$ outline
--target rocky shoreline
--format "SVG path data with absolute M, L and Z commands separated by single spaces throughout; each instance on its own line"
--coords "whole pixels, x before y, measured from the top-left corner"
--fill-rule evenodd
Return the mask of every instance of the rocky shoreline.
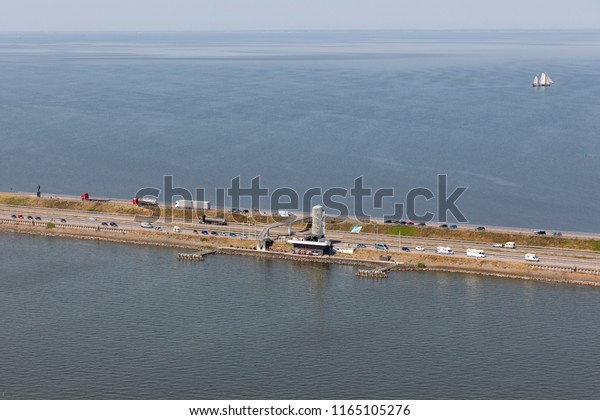
M 310 263 L 346 265 L 379 269 L 394 264 L 390 271 L 420 271 L 443 272 L 489 276 L 588 286 L 600 286 L 600 276 L 571 272 L 561 272 L 545 271 L 529 265 L 456 259 L 440 261 L 438 257 L 419 256 L 425 266 L 419 266 L 404 255 L 394 255 L 395 261 L 383 262 L 375 258 L 375 253 L 371 253 L 368 258 L 329 256 L 322 257 L 298 255 L 279 251 L 258 251 L 249 245 L 247 241 L 235 241 L 203 240 L 206 238 L 175 236 L 141 232 L 106 232 L 48 229 L 41 227 L 22 225 L 0 224 L 0 232 L 26 234 L 41 236 L 100 241 L 116 243 L 163 247 L 176 249 L 193 250 L 216 248 L 216 254 L 242 256 L 250 256 L 256 258 L 271 258 Z

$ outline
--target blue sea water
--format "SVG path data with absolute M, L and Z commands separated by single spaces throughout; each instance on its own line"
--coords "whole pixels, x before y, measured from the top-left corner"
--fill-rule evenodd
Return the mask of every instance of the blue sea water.
M 0 234 L 0 372 L 0 399 L 504 399 L 599 399 L 597 359 L 600 337 L 598 333 L 600 289 L 595 288 L 465 275 L 419 272 L 392 273 L 386 281 L 357 278 L 353 268 L 244 257 L 212 256 L 197 264 L 177 262 L 176 250 L 78 240 Z
M 126 33 L 104 34 L 0 34 L 0 190 L 32 191 L 41 183 L 43 192 L 81 194 L 129 198 L 141 187 L 162 187 L 163 175 L 173 175 L 177 186 L 206 189 L 212 201 L 214 188 L 229 186 L 230 179 L 240 174 L 244 185 L 257 175 L 268 188 L 291 187 L 301 192 L 311 187 L 351 187 L 353 179 L 363 174 L 366 186 L 395 188 L 397 201 L 403 201 L 407 191 L 415 187 L 435 188 L 436 174 L 448 174 L 450 187 L 469 186 L 458 205 L 471 223 L 600 232 L 598 189 L 600 158 L 600 86 L 597 82 L 600 65 L 600 32 L 353 31 L 343 32 Z M 549 89 L 531 88 L 533 74 L 546 70 L 556 83 Z M 418 211 L 432 210 L 433 205 L 420 201 Z M 392 210 L 392 200 L 384 201 L 386 213 Z
M 367 185 L 396 188 L 399 199 L 412 187 L 435 187 L 436 174 L 448 173 L 451 186 L 469 186 L 459 205 L 472 223 L 593 231 L 600 231 L 598 188 L 600 106 L 596 81 L 600 63 L 599 32 L 401 32 L 273 32 L 122 34 L 0 34 L 0 190 L 33 191 L 40 183 L 44 192 L 130 197 L 142 186 L 161 187 L 163 174 L 173 175 L 178 186 L 215 190 L 239 174 L 246 183 L 257 174 L 268 187 L 350 187 L 354 178 L 363 174 Z M 460 398 L 597 399 L 598 293 L 594 288 L 448 274 L 398 273 L 383 282 L 356 278 L 352 268 L 217 256 L 195 265 L 177 263 L 174 250 L 5 234 L 0 237 L 0 399 L 137 398 L 141 399 L 282 398 Z M 549 90 L 530 87 L 534 72 L 548 71 L 556 83 Z

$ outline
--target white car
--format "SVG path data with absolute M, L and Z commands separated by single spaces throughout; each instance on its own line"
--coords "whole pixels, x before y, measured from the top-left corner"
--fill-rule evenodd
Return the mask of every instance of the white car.
M 453 255 L 454 253 L 454 252 L 450 247 L 446 247 L 438 246 L 436 250 L 436 253 L 440 254 Z
M 143 228 L 153 228 L 152 224 L 147 222 L 143 222 L 139 225 Z
M 426 249 L 422 246 L 416 246 L 415 249 L 417 251 L 423 251 Z
M 87 220 L 92 221 L 96 221 L 97 219 L 93 217 L 89 217 L 89 219 Z
M 498 248 L 502 248 L 504 245 L 501 243 L 496 243 L 492 245 L 494 246 L 492 247 Z

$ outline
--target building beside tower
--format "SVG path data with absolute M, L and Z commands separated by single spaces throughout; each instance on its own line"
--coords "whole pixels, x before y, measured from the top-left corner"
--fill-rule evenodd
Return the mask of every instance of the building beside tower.
M 297 238 L 295 237 L 287 242 L 293 245 L 293 253 L 298 254 L 320 256 L 332 253 L 332 242 L 325 239 L 325 215 L 323 207 L 320 205 L 316 205 L 312 208 L 311 215 L 312 226 L 311 229 L 311 235 L 301 238 Z

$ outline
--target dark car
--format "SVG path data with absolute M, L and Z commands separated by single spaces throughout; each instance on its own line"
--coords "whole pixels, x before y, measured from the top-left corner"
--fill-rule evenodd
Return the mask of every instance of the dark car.
M 194 235 L 195 234 L 198 234 L 198 230 L 193 230 Z
M 367 247 L 366 244 L 362 243 L 358 243 L 356 247 L 359 248 L 365 248 Z
M 421 222 L 417 224 L 417 226 L 424 227 L 426 226 L 426 223 L 422 222 Z
M 34 220 L 41 221 L 42 219 L 42 218 L 38 216 L 34 218 L 36 219 Z
M 484 226 L 479 226 L 478 228 L 477 226 L 475 230 L 480 231 L 484 231 L 486 230 Z
M 211 235 L 217 236 L 218 234 L 219 233 L 215 231 L 211 231 Z
M 106 222 L 102 222 L 101 225 L 104 226 L 108 226 L 110 225 Z
M 533 232 L 535 233 L 533 234 L 538 235 L 546 235 L 546 231 L 542 230 L 538 230 Z
M 33 220 L 34 219 L 33 216 L 29 215 L 30 216 L 27 216 L 28 221 L 29 220 Z
M 408 223 L 405 221 L 400 221 L 401 226 L 402 225 L 406 225 Z
M 402 247 L 402 251 L 406 252 L 410 252 L 410 249 L 407 247 Z
M 457 229 L 457 225 L 453 224 L 455 225 L 450 225 L 449 228 L 452 229 Z
M 113 227 L 118 227 L 118 224 L 115 222 L 110 222 L 110 226 Z
M 11 214 L 11 218 L 15 218 L 16 220 L 17 216 L 18 215 L 13 214 L 12 216 Z
M 63 218 L 59 220 L 61 221 L 59 222 L 63 223 L 67 223 L 67 220 Z
M 237 237 L 236 233 L 232 232 L 228 235 L 231 237 Z
M 446 224 L 442 224 L 438 227 L 443 228 L 448 228 L 448 225 Z
M 201 233 L 203 235 L 208 235 L 209 234 L 208 231 L 204 230 L 202 230 Z
M 392 220 L 388 219 L 384 220 L 384 223 L 392 223 Z

